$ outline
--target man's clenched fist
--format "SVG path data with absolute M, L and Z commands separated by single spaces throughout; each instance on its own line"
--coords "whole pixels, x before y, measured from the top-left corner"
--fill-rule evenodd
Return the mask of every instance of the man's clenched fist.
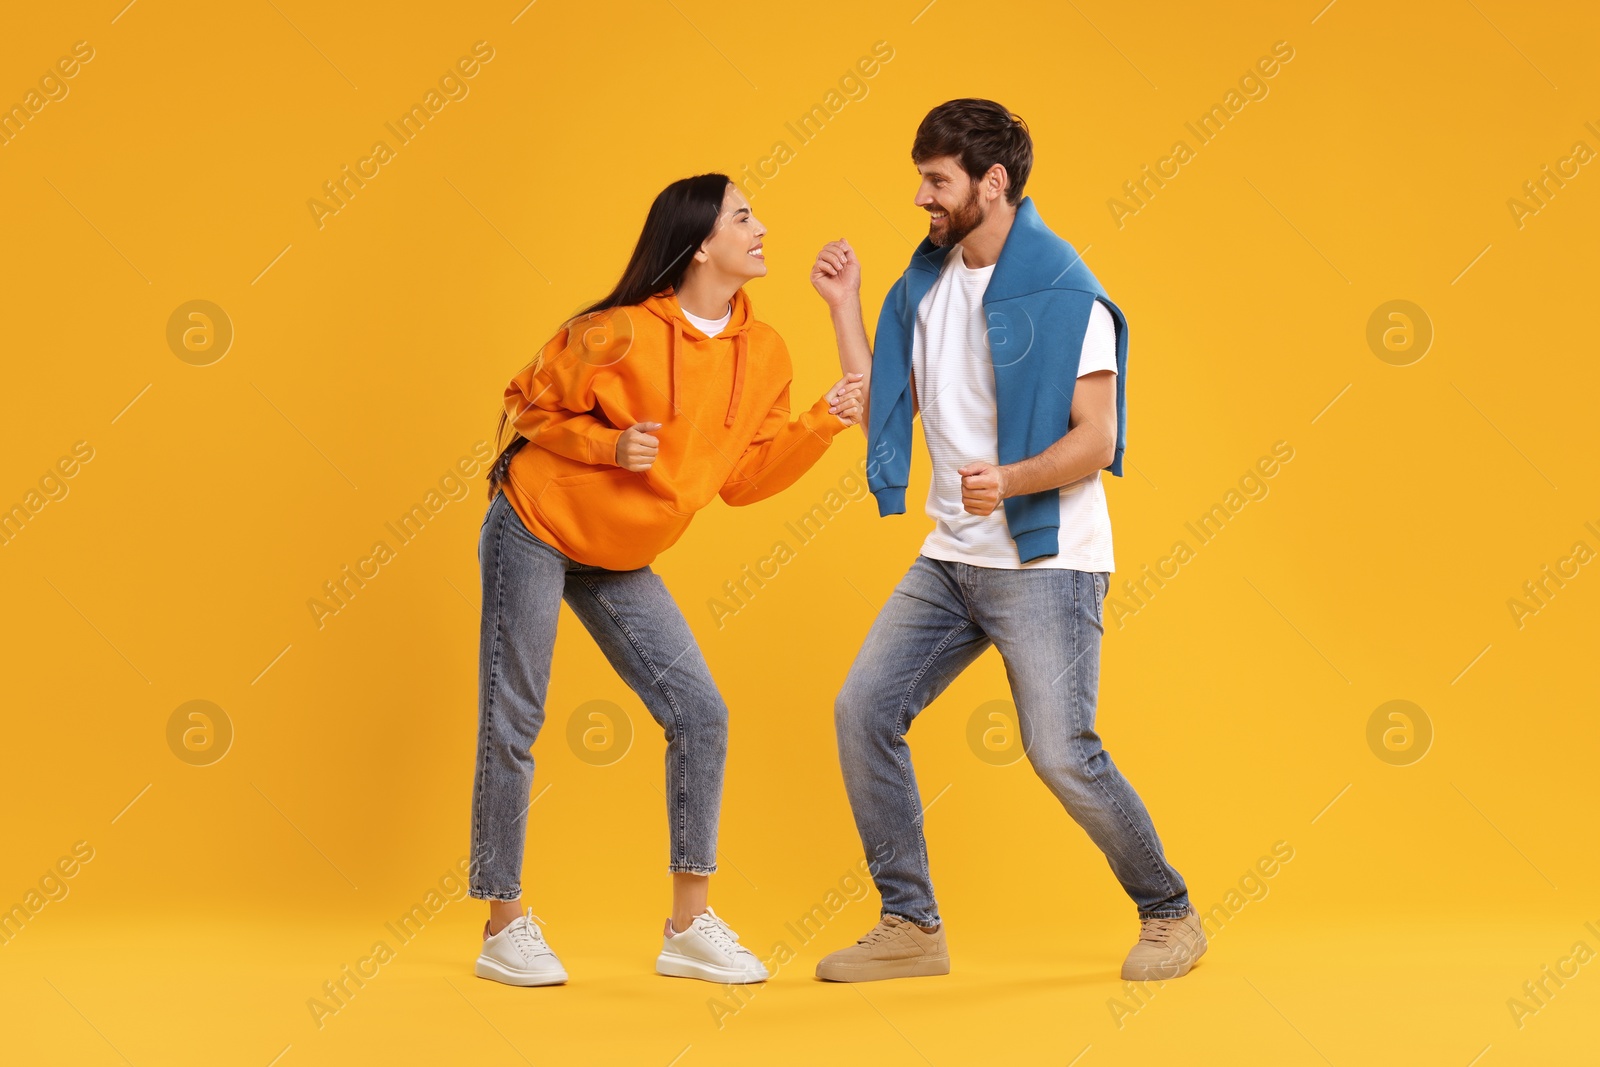
M 826 244 L 818 255 L 811 273 L 811 282 L 830 307 L 836 307 L 858 294 L 861 280 L 860 262 L 846 240 L 842 239 Z
M 984 516 L 991 514 L 1005 497 L 1005 489 L 1003 468 L 983 461 L 974 461 L 959 469 L 957 473 L 961 476 L 963 510 L 973 515 Z

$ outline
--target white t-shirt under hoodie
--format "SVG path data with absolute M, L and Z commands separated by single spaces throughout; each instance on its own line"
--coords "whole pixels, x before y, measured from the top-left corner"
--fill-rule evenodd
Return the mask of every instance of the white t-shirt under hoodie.
M 1110 518 L 1099 469 L 1060 489 L 1059 553 L 1023 564 L 1008 529 L 1003 501 L 988 517 L 969 514 L 962 507 L 959 468 L 978 459 L 997 465 L 997 407 L 992 360 L 987 338 L 982 300 L 995 266 L 968 268 L 959 243 L 948 253 L 938 278 L 918 307 L 911 365 L 924 433 L 933 468 L 925 511 L 935 523 L 920 552 L 932 558 L 997 568 L 1069 568 L 1092 572 L 1114 571 Z M 1117 371 L 1115 322 L 1105 305 L 1096 299 L 1090 315 L 1077 370 L 1078 376 L 1101 370 Z
M 728 324 L 731 319 L 731 302 L 724 314 L 718 319 L 704 319 L 688 311 L 680 305 L 680 309 L 689 322 L 709 338 L 715 338 Z

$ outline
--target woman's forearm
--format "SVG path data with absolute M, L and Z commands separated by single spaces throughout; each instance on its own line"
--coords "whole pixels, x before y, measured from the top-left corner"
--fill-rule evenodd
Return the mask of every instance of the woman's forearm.
M 719 494 L 731 506 L 743 506 L 764 500 L 790 487 L 812 467 L 828 449 L 833 438 L 845 429 L 838 417 L 828 411 L 828 398 L 824 395 L 795 421 L 784 424 L 772 438 L 751 447 L 742 458 Z

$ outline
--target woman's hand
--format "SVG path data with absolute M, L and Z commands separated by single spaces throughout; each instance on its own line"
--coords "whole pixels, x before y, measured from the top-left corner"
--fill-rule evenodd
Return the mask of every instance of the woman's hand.
M 830 307 L 836 308 L 859 295 L 861 276 L 860 264 L 853 250 L 845 240 L 841 239 L 825 245 L 819 253 L 810 275 L 812 284 Z
M 658 429 L 663 425 L 656 422 L 641 422 L 633 425 L 623 431 L 616 444 L 616 461 L 619 466 L 632 471 L 648 471 L 654 463 L 658 450 L 659 440 L 649 432 Z
M 845 426 L 859 425 L 863 408 L 861 397 L 863 374 L 851 373 L 846 375 L 829 390 L 826 395 L 830 405 L 829 410 L 838 417 Z

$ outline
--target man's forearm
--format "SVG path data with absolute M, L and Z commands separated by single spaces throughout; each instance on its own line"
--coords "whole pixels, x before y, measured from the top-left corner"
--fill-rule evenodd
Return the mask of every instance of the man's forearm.
M 1114 456 L 1114 443 L 1093 423 L 1081 422 L 1042 452 L 1019 462 L 1001 466 L 1002 497 L 1015 497 L 1058 488 L 1080 480 L 1108 465 Z
M 836 306 L 830 306 L 830 315 L 836 338 L 842 374 L 858 373 L 862 375 L 862 413 L 860 423 L 864 433 L 867 426 L 867 410 L 872 362 L 872 355 L 866 332 L 861 305 L 858 297 L 853 296 Z

